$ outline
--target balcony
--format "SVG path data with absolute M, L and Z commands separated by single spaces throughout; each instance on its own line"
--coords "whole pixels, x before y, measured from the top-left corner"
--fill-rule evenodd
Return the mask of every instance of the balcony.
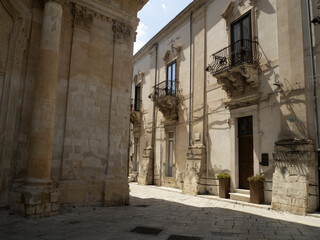
M 160 111 L 163 115 L 166 120 L 178 120 L 178 106 L 179 102 L 178 93 L 179 92 L 177 88 L 178 84 L 178 82 L 174 80 L 175 81 L 164 81 L 158 84 L 153 87 L 153 91 L 149 96 L 150 99 L 154 102 L 156 107 L 158 107 Z
M 231 108 L 237 108 L 243 106 L 254 104 L 260 98 L 260 94 L 256 91 L 259 89 L 259 82 L 258 78 L 259 70 L 259 61 L 261 57 L 261 53 L 259 51 L 259 46 L 258 42 L 245 39 L 242 39 L 219 51 L 213 54 L 213 61 L 206 69 L 213 77 L 217 78 L 217 83 L 221 85 L 223 90 L 226 92 L 230 100 L 226 104 Z
M 131 99 L 130 110 L 130 122 L 135 126 L 140 126 L 142 117 L 141 108 L 141 104 L 142 104 L 141 100 L 135 99 Z

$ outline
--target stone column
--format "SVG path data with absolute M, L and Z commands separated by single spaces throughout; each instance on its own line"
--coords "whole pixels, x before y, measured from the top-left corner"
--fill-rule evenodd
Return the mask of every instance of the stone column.
M 56 85 L 58 77 L 58 64 L 60 44 L 61 26 L 63 8 L 62 7 L 62 0 L 44 0 L 45 4 L 43 18 L 41 41 L 39 53 L 39 60 L 37 72 L 37 83 L 32 122 L 31 132 L 29 139 L 28 159 L 25 183 L 27 184 L 19 188 L 13 193 L 11 208 L 27 216 L 47 216 L 58 213 L 59 207 L 57 200 L 58 192 L 50 186 L 51 180 L 51 165 L 53 142 L 55 114 L 56 94 Z

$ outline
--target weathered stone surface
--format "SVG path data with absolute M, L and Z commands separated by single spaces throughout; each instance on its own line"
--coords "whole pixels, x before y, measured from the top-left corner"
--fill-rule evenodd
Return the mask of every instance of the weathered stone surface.
M 100 0 L 94 2 L 85 0 L 73 1 L 56 0 L 36 1 L 31 5 L 29 1 L 9 0 L 0 0 L 1 29 L 0 38 L 0 76 L 0 170 L 1 185 L 0 203 L 10 202 L 12 209 L 28 216 L 50 216 L 59 212 L 59 203 L 86 205 L 101 205 L 105 202 L 128 202 L 128 188 L 125 183 L 129 132 L 128 126 L 130 119 L 128 101 L 130 96 L 128 79 L 132 76 L 132 57 L 134 34 L 138 24 L 137 12 L 148 0 L 130 1 L 111 1 L 107 4 Z M 122 187 L 111 187 L 115 180 L 105 185 L 104 180 L 108 178 L 121 180 Z M 26 186 L 19 188 L 13 186 L 9 201 L 9 185 L 16 180 Z
M 275 161 L 275 171 L 273 175 L 272 208 L 276 210 L 292 212 L 296 214 L 304 215 L 308 212 L 315 210 L 316 203 L 314 198 L 310 196 L 311 191 L 310 184 L 315 181 L 314 167 L 315 163 L 315 154 L 313 151 L 313 147 L 312 142 L 298 141 L 294 140 L 290 141 L 280 141 L 276 142 L 274 157 Z

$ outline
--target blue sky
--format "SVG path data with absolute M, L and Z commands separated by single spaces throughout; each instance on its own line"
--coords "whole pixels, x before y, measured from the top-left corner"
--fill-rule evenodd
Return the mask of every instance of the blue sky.
M 137 39 L 134 45 L 134 54 L 142 47 L 158 32 L 177 15 L 187 6 L 194 0 L 150 0 L 138 14 L 140 21 L 139 25 L 137 29 Z

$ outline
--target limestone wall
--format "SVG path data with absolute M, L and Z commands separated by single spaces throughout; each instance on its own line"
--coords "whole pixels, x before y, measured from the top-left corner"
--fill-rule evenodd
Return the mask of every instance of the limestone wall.
M 272 190 L 278 180 L 277 165 L 273 155 L 275 143 L 280 140 L 297 139 L 315 139 L 313 103 L 308 40 L 308 29 L 305 3 L 299 0 L 291 1 L 278 1 L 274 0 L 262 1 L 244 0 L 245 1 L 195 1 L 162 30 L 134 56 L 134 75 L 151 61 L 155 55 L 148 55 L 154 44 L 158 43 L 158 82 L 164 81 L 166 73 L 166 62 L 163 57 L 172 45 L 181 47 L 178 78 L 182 100 L 179 104 L 179 121 L 171 127 L 176 133 L 175 150 L 175 175 L 173 179 L 164 178 L 155 183 L 187 190 L 186 181 L 190 181 L 190 186 L 197 185 L 197 189 L 212 194 L 218 194 L 218 185 L 216 174 L 223 170 L 229 171 L 231 175 L 231 190 L 233 191 L 239 187 L 238 117 L 253 116 L 253 164 L 254 174 L 263 174 L 265 178 L 265 202 L 271 204 L 273 196 Z M 258 96 L 254 102 L 249 102 L 248 91 L 241 97 L 237 96 L 233 99 L 228 95 L 216 78 L 205 72 L 205 67 L 213 61 L 211 55 L 228 46 L 231 41 L 230 25 L 248 12 L 251 12 L 252 40 L 259 43 L 260 60 L 257 78 L 258 88 L 252 93 Z M 165 118 L 157 110 L 156 119 L 157 123 L 155 153 L 155 176 L 163 174 L 161 162 L 166 161 L 167 145 L 166 126 L 161 124 Z M 312 157 L 309 169 L 310 173 L 306 183 L 309 189 L 306 193 L 308 200 L 308 211 L 314 208 L 317 191 L 314 186 L 316 177 L 316 160 Z M 143 92 L 151 93 L 154 82 L 154 69 L 145 70 Z M 143 97 L 148 113 L 145 117 L 144 127 L 150 129 L 152 121 L 152 101 Z M 205 147 L 200 166 L 195 157 L 189 156 L 193 149 L 201 146 Z M 318 65 L 318 37 L 319 29 L 315 26 L 315 60 Z M 189 129 L 190 72 L 192 72 L 191 99 L 191 124 L 193 128 Z M 261 166 L 263 152 L 269 156 L 269 166 Z M 192 12 L 192 42 L 190 44 L 190 16 Z M 198 169 L 192 178 L 187 176 L 194 167 Z M 188 147 L 188 139 L 190 130 L 192 147 Z M 317 7 L 313 0 L 313 14 L 316 15 Z M 190 49 L 193 55 L 190 68 Z M 145 132 L 141 130 L 141 138 L 145 138 Z M 284 181 L 290 185 L 290 178 Z
M 35 207 L 22 202 L 14 195 L 25 194 L 30 190 L 32 196 L 38 194 L 28 187 L 18 190 L 19 186 L 24 184 L 24 178 L 28 177 L 26 184 L 50 182 L 54 192 L 60 192 L 59 203 L 80 204 L 102 204 L 108 206 L 128 203 L 127 165 L 129 136 L 129 116 L 130 80 L 132 73 L 132 58 L 134 35 L 138 22 L 137 13 L 147 1 L 114 1 L 107 3 L 99 0 L 89 1 L 32 1 L 0 0 L 1 45 L 0 50 L 0 126 L 1 130 L 0 143 L 1 169 L 0 173 L 1 179 L 0 204 L 8 204 L 9 187 L 12 192 L 12 209 L 27 215 L 42 214 L 38 212 L 31 213 Z M 57 23 L 56 28 L 49 28 L 52 22 Z M 50 67 L 47 59 L 52 59 Z M 45 154 L 45 159 L 37 157 Z M 41 114 L 48 111 L 44 118 Z

